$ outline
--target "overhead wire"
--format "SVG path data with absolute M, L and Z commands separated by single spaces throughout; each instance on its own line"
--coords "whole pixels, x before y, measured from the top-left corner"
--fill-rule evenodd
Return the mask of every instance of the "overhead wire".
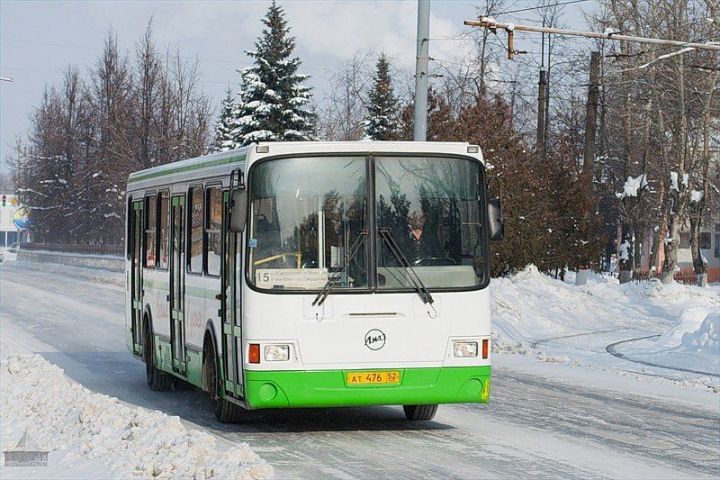
M 590 1 L 597 1 L 595 0 L 570 0 L 570 1 L 551 3 L 544 5 L 542 5 L 513 10 L 504 11 L 495 13 L 496 12 L 488 12 L 489 15 L 496 16 L 524 12 L 556 7 L 561 6 L 582 3 Z

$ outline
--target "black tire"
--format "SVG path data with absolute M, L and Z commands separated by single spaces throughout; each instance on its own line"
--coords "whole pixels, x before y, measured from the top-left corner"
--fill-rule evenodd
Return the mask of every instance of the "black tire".
M 411 421 L 425 421 L 432 420 L 436 414 L 439 405 L 404 405 L 403 408 L 407 419 Z
M 146 380 L 148 385 L 152 391 L 168 391 L 171 389 L 173 381 L 173 376 L 160 370 L 154 366 L 154 360 L 152 338 L 149 326 L 146 322 L 144 331 L 143 354 L 143 359 L 146 365 Z
M 212 342 L 206 342 L 205 372 L 207 389 L 214 403 L 214 412 L 217 419 L 220 423 L 237 423 L 243 419 L 245 411 L 242 407 L 220 397 L 220 390 L 217 367 L 217 356 Z

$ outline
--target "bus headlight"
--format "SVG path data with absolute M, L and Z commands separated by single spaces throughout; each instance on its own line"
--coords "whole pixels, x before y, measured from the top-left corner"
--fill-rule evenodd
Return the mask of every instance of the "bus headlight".
M 453 344 L 454 357 L 477 357 L 478 353 L 478 342 L 457 342 L 456 340 Z
M 264 357 L 265 361 L 288 361 L 290 357 L 290 345 L 264 345 Z

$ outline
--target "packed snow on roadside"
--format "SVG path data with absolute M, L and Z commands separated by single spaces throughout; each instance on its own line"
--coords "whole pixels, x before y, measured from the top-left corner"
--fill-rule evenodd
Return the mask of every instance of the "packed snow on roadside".
M 177 417 L 123 404 L 118 399 L 92 392 L 65 377 L 62 369 L 49 363 L 39 355 L 14 351 L 3 343 L 0 365 L 1 385 L 0 413 L 2 450 L 13 450 L 20 438 L 26 435 L 28 448 L 49 452 L 48 467 L 0 467 L 0 478 L 23 478 L 38 476 L 45 478 L 192 478 L 264 479 L 273 477 L 273 469 L 244 443 L 226 447 L 208 433 L 187 429 Z
M 494 353 L 522 355 L 542 363 L 592 367 L 602 370 L 636 367 L 644 370 L 643 366 L 610 356 L 605 350 L 608 345 L 621 340 L 650 336 L 655 338 L 622 343 L 616 347 L 626 358 L 671 367 L 718 374 L 720 352 L 718 344 L 718 312 L 720 308 L 720 290 L 719 286 L 701 287 L 673 283 L 665 285 L 657 281 L 620 284 L 615 277 L 591 274 L 586 286 L 575 286 L 572 274 L 562 281 L 541 273 L 533 265 L 516 274 L 505 278 L 492 279 L 491 287 L 494 345 Z M 655 371 L 658 377 L 670 376 L 686 387 L 710 388 L 719 391 L 717 379 L 664 369 Z
M 720 361 L 718 349 L 720 348 L 720 311 L 715 309 L 709 311 L 700 325 L 697 329 L 691 332 L 685 332 L 682 337 L 682 348 L 688 351 L 712 355 L 712 359 L 716 364 Z
M 657 339 L 640 341 L 635 344 L 633 354 L 642 356 L 643 360 L 665 365 L 672 365 L 683 369 L 704 371 L 720 375 L 720 309 L 716 307 L 694 307 L 685 310 L 681 313 L 675 326 L 664 333 Z

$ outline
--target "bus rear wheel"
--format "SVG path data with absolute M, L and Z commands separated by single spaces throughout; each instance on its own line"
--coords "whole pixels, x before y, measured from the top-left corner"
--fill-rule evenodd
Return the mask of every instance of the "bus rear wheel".
M 207 388 L 214 403 L 214 412 L 218 421 L 222 423 L 236 423 L 242 420 L 244 416 L 245 411 L 242 407 L 220 397 L 220 383 L 218 378 L 217 357 L 214 347 L 211 344 L 206 346 L 205 371 Z
M 413 421 L 423 421 L 432 420 L 436 414 L 439 405 L 404 405 L 403 408 L 407 419 Z
M 146 381 L 151 390 L 156 391 L 168 391 L 171 389 L 173 381 L 173 376 L 156 368 L 154 364 L 154 359 L 152 339 L 149 326 L 146 323 L 143 346 L 143 359 L 146 365 Z

